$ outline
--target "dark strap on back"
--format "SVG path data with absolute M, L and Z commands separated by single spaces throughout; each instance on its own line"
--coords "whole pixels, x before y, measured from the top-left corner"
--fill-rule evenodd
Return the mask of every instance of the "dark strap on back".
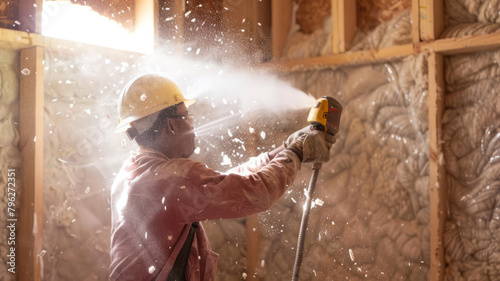
M 168 277 L 167 281 L 185 281 L 185 272 L 187 265 L 188 260 L 195 232 L 199 227 L 199 222 L 194 222 L 191 226 L 187 237 L 185 242 L 180 251 L 177 257 Z

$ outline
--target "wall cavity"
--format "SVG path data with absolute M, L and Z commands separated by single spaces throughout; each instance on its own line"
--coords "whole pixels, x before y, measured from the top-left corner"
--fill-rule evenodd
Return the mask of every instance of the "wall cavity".
M 443 147 L 447 176 L 448 200 L 449 214 L 446 224 L 444 236 L 445 246 L 446 276 L 447 280 L 495 280 L 499 278 L 500 250 L 500 136 L 500 86 L 498 82 L 500 75 L 500 51 L 467 55 L 454 56 L 446 59 L 445 70 L 446 83 L 445 110 L 443 118 Z
M 337 141 L 332 149 L 330 162 L 324 164 L 319 176 L 310 219 L 300 280 L 362 280 L 426 280 L 429 275 L 430 258 L 429 247 L 429 201 L 428 194 L 429 178 L 427 86 L 426 60 L 424 54 L 399 61 L 363 66 L 296 72 L 287 76 L 301 89 L 318 97 L 325 95 L 332 96 L 340 101 L 344 107 Z M 256 273 L 263 280 L 290 280 L 291 276 L 302 210 L 305 199 L 304 190 L 308 184 L 311 173 L 307 165 L 303 165 L 301 179 L 273 209 L 261 215 L 261 234 L 264 238 L 260 248 L 260 266 Z M 297 117 L 305 123 L 305 114 Z

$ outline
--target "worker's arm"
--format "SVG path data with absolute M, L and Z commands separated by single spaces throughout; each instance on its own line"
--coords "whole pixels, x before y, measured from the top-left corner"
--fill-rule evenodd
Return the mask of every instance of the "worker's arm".
M 267 210 L 282 196 L 288 187 L 292 184 L 296 174 L 300 167 L 300 160 L 291 150 L 283 150 L 275 156 L 273 160 L 256 172 L 248 175 L 235 174 L 223 174 L 215 171 L 198 162 L 191 166 L 187 174 L 182 178 L 171 179 L 169 183 L 182 188 L 175 189 L 175 193 L 168 197 L 172 201 L 166 205 L 178 207 L 177 215 L 186 222 L 220 219 L 239 218 Z
M 269 152 L 268 151 L 268 155 L 270 159 L 271 161 L 277 154 L 285 149 L 285 144 L 282 144 L 282 145 L 275 149 Z
M 248 175 L 256 172 L 269 163 L 277 154 L 285 149 L 285 145 L 284 144 L 279 147 L 267 153 L 263 153 L 256 157 L 252 157 L 246 162 L 242 164 L 227 171 L 225 174 L 233 174 Z
M 169 184 L 180 187 L 174 189 L 174 196 L 169 196 L 169 200 L 173 200 L 168 205 L 178 207 L 178 216 L 184 218 L 184 222 L 219 219 L 238 218 L 264 211 L 271 207 L 284 193 L 292 183 L 303 159 L 314 161 L 320 161 L 328 157 L 330 145 L 327 145 L 325 141 L 317 141 L 324 138 L 324 132 L 312 132 L 291 143 L 288 147 L 277 153 L 269 163 L 263 164 L 265 158 L 269 159 L 269 154 L 262 154 L 246 163 L 246 169 L 253 173 L 238 173 L 224 174 L 217 172 L 198 162 L 191 162 L 187 159 L 178 159 L 175 165 L 184 167 L 184 171 L 180 171 L 173 173 L 181 177 L 170 178 Z

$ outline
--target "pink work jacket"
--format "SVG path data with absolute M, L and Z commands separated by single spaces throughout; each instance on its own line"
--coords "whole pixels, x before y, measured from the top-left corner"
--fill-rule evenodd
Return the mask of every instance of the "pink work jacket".
M 140 148 L 137 152 L 133 152 L 123 165 L 113 184 L 111 197 L 112 219 L 110 280 L 165 280 L 188 234 L 189 226 L 192 222 L 208 220 L 240 218 L 266 210 L 280 198 L 291 183 L 300 167 L 300 162 L 295 154 L 287 150 L 281 152 L 271 161 L 266 152 L 227 173 L 218 172 L 197 161 L 181 158 L 169 159 L 158 151 Z M 204 228 L 200 222 L 200 228 L 196 233 L 189 256 L 186 271 L 186 280 L 214 280 L 218 255 L 211 250 Z

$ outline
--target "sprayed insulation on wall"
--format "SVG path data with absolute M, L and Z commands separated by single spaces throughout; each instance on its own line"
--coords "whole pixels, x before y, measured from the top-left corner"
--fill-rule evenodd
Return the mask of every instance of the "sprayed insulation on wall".
M 429 239 L 429 201 L 428 192 L 429 178 L 427 86 L 426 60 L 424 54 L 399 61 L 363 66 L 295 72 L 288 77 L 296 86 L 316 96 L 329 95 L 339 100 L 344 107 L 336 143 L 331 152 L 331 161 L 325 164 L 320 172 L 305 245 L 305 251 L 300 280 L 427 280 L 430 266 Z M 262 226 L 260 230 L 264 238 L 259 251 L 261 264 L 256 273 L 264 280 L 290 280 L 298 233 L 306 185 L 311 174 L 303 173 L 302 178 L 288 194 L 278 202 L 278 206 L 261 216 Z M 305 116 L 296 116 L 305 122 Z
M 18 61 L 19 59 L 16 51 L 12 50 L 0 49 L 0 147 L 0 170 L 2 173 L 0 176 L 0 220 L 6 225 L 8 217 L 8 198 L 13 196 L 8 196 L 8 187 L 13 187 L 8 185 L 8 177 L 7 170 L 13 169 L 17 170 L 15 191 L 17 196 L 20 196 L 21 186 L 19 180 L 21 157 L 19 149 L 19 129 L 18 125 L 19 115 L 19 107 L 18 100 L 19 96 Z M 11 267 L 7 263 L 10 259 L 6 256 L 10 254 L 9 250 L 13 245 L 8 245 L 9 229 L 5 226 L 0 229 L 0 236 L 5 239 L 0 240 L 0 253 L 1 257 L 0 274 L 0 280 L 15 280 L 15 275 L 7 270 Z M 20 203 L 20 197 L 16 198 L 15 203 Z M 19 210 L 17 205 L 14 209 Z
M 500 276 L 500 148 L 500 70 L 500 51 L 448 57 L 445 64 L 446 83 L 445 110 L 443 117 L 443 150 L 446 165 L 449 213 L 444 232 L 446 271 L 446 280 L 498 280 Z
M 495 0 L 445 0 L 446 28 L 442 36 L 444 38 L 460 37 L 464 36 L 489 34 L 493 33 L 500 32 L 500 2 Z

